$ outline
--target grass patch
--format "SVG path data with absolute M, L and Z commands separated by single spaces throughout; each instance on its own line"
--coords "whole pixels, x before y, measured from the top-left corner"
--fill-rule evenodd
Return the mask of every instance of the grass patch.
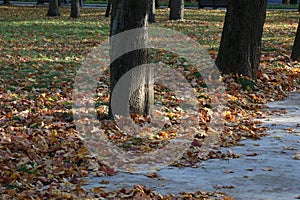
M 89 52 L 95 47 L 108 40 L 110 19 L 104 17 L 105 9 L 81 9 L 81 17 L 75 20 L 69 19 L 70 7 L 59 7 L 61 16 L 52 18 L 46 16 L 48 6 L 0 6 L 0 141 L 1 145 L 0 152 L 0 176 L 0 185 L 6 185 L 7 188 L 0 187 L 0 195 L 4 194 L 6 199 L 46 199 L 77 199 L 84 198 L 90 193 L 78 188 L 85 182 L 79 182 L 79 178 L 85 177 L 94 172 L 102 171 L 109 175 L 115 175 L 115 171 L 103 165 L 87 154 L 87 150 L 77 137 L 80 130 L 75 126 L 72 111 L 74 80 L 78 71 Z M 297 12 L 277 11 L 268 11 L 263 36 L 261 66 L 269 67 L 263 69 L 257 84 L 259 91 L 256 95 L 247 92 L 256 90 L 254 83 L 246 79 L 240 79 L 235 83 L 228 79 L 228 91 L 232 107 L 230 112 L 226 112 L 226 117 L 230 121 L 244 124 L 250 127 L 233 125 L 222 137 L 222 145 L 228 147 L 236 144 L 235 138 L 240 139 L 246 137 L 259 139 L 258 130 L 250 120 L 253 116 L 257 117 L 262 104 L 271 98 L 276 99 L 284 96 L 281 88 L 291 88 L 299 74 L 298 68 L 294 68 L 295 78 L 284 74 L 285 68 L 278 72 L 271 68 L 285 67 L 290 54 L 299 17 Z M 176 135 L 176 130 L 167 129 L 173 124 L 181 123 L 180 119 L 182 115 L 178 100 L 172 90 L 156 84 L 155 97 L 158 105 L 162 105 L 164 118 L 170 122 L 163 127 L 163 131 L 153 130 L 153 134 L 145 141 L 139 137 L 131 137 L 121 133 L 113 123 L 105 118 L 108 112 L 109 92 L 109 77 L 108 70 L 103 73 L 98 82 L 100 90 L 96 90 L 94 98 L 97 105 L 97 114 L 109 137 L 112 141 L 123 142 L 123 148 L 134 151 L 147 151 L 152 148 L 158 148 L 161 143 L 148 143 L 152 137 L 163 141 Z M 157 9 L 157 22 L 149 26 L 173 29 L 186 34 L 199 43 L 206 50 L 213 59 L 216 57 L 224 22 L 225 10 L 189 9 L 185 11 L 185 21 L 168 21 L 169 9 Z M 207 93 L 206 84 L 200 83 L 202 74 L 195 71 L 187 59 L 157 48 L 157 56 L 152 54 L 157 64 L 161 57 L 163 62 L 181 72 L 190 82 L 194 81 L 193 87 L 199 101 L 202 117 L 196 118 L 204 128 L 211 115 L 207 112 L 212 109 L 211 97 Z M 148 123 L 149 119 L 142 116 L 137 115 L 135 120 L 142 123 Z M 194 162 L 193 152 L 188 158 L 189 164 Z M 199 145 L 197 140 L 193 142 L 195 147 Z M 94 196 L 100 197 L 99 190 Z M 247 104 L 254 101 L 259 104 Z M 184 101 L 182 106 L 189 106 Z M 242 133 L 242 129 L 249 131 Z M 199 135 L 198 139 L 203 137 Z
M 5 80 L 7 88 L 16 88 L 19 86 L 24 89 L 41 88 L 60 88 L 72 82 L 77 70 L 87 54 L 92 48 L 108 38 L 109 32 L 109 19 L 104 17 L 104 9 L 81 9 L 81 17 L 77 20 L 69 20 L 69 8 L 60 8 L 62 16 L 58 18 L 50 18 L 46 17 L 47 7 L 34 7 L 0 6 L 0 27 L 0 41 L 1 56 L 0 65 L 0 76 L 2 80 Z M 158 23 L 151 25 L 154 26 L 174 29 L 189 35 L 197 39 L 202 46 L 209 51 L 213 58 L 216 56 L 221 36 L 225 13 L 225 11 L 219 10 L 206 10 L 190 9 L 185 11 L 185 21 L 168 21 L 168 9 L 160 9 L 156 11 Z M 268 11 L 263 38 L 262 53 L 271 55 L 283 53 L 289 55 L 293 41 L 298 19 L 298 13 L 294 12 L 278 11 Z M 279 47 L 281 51 L 276 51 Z
M 270 9 L 298 9 L 298 4 L 269 4 L 268 7 Z

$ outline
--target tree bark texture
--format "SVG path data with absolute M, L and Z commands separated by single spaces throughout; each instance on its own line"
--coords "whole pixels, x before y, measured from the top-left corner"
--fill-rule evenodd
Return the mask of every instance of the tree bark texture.
M 155 8 L 160 8 L 159 0 L 155 0 Z
M 145 114 L 149 114 L 150 105 L 152 105 L 154 100 L 154 95 L 153 84 L 150 80 L 153 75 L 152 69 L 148 67 L 136 67 L 148 62 L 148 49 L 141 49 L 130 52 L 119 57 L 117 56 L 119 49 L 124 47 L 131 49 L 145 43 L 147 39 L 147 32 L 146 28 L 148 19 L 149 7 L 149 0 L 112 0 L 111 29 L 110 35 L 113 36 L 124 31 L 139 28 L 144 28 L 143 31 L 135 32 L 135 35 L 130 35 L 130 38 L 118 39 L 111 38 L 111 60 L 118 57 L 110 66 L 111 97 L 110 102 L 110 117 L 112 117 L 112 109 L 114 110 L 114 114 L 122 115 L 126 115 L 126 113 Z M 125 74 L 129 75 L 126 81 L 128 81 L 129 88 L 123 88 L 121 91 L 126 93 L 126 95 L 121 95 L 122 99 L 119 98 L 113 99 L 113 92 L 116 86 L 121 87 L 127 84 L 117 84 Z M 125 104 L 122 102 L 129 102 L 129 106 L 118 106 Z M 112 98 L 114 102 L 116 102 L 112 108 Z
M 3 4 L 5 5 L 9 5 L 10 4 L 10 0 L 3 0 Z
M 149 3 L 150 3 L 149 8 L 149 22 L 151 23 L 155 23 L 156 22 L 155 13 L 155 0 L 150 0 Z
M 300 23 L 300 19 L 298 25 L 298 26 L 295 38 L 294 43 L 292 50 L 291 59 L 295 61 L 298 60 L 296 61 L 300 61 L 300 25 L 299 27 Z
M 58 7 L 58 0 L 49 0 L 49 4 L 47 16 L 60 16 L 59 10 Z
M 257 76 L 260 57 L 261 40 L 263 31 L 263 26 L 265 21 L 266 13 L 267 0 L 231 0 L 229 2 L 225 19 L 218 55 L 216 60 L 216 64 L 222 73 L 227 74 L 240 74 L 248 76 L 255 80 Z
M 80 7 L 79 0 L 71 0 L 71 12 L 70 17 L 73 18 L 78 18 L 80 15 Z
M 111 10 L 112 4 L 112 0 L 108 0 L 108 2 L 106 10 L 105 17 L 109 17 Z
M 170 0 L 170 14 L 169 19 L 172 20 L 183 20 L 184 16 L 184 0 Z
M 290 0 L 290 4 L 297 4 L 299 2 L 296 0 Z

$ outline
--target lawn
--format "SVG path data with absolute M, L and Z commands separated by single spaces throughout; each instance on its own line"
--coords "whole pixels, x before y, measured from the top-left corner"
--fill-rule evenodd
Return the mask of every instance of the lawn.
M 61 16 L 53 18 L 46 17 L 47 7 L 42 6 L 34 7 L 0 6 L 0 148 L 0 199 L 10 199 L 14 198 L 25 199 L 34 198 L 49 199 L 68 199 L 107 196 L 104 190 L 97 188 L 91 191 L 85 191 L 83 187 L 84 182 L 79 179 L 88 175 L 111 175 L 118 173 L 94 158 L 89 156 L 86 149 L 78 137 L 72 114 L 72 96 L 74 80 L 77 72 L 85 58 L 92 48 L 107 40 L 109 35 L 109 19 L 104 17 L 104 9 L 82 9 L 80 18 L 76 20 L 69 19 L 70 10 L 66 7 L 60 8 Z M 257 128 L 255 117 L 259 117 L 260 110 L 267 101 L 284 98 L 288 91 L 299 89 L 299 64 L 289 60 L 299 16 L 298 12 L 288 11 L 268 11 L 262 43 L 262 54 L 259 77 L 256 83 L 258 89 L 251 89 L 252 81 L 239 77 L 223 77 L 227 85 L 228 99 L 228 107 L 225 116 L 228 125 L 220 136 L 220 146 L 231 146 L 236 144 L 239 139 L 247 137 L 256 139 L 263 136 L 264 130 Z M 209 53 L 214 60 L 216 56 L 221 36 L 225 10 L 204 10 L 190 9 L 185 11 L 185 21 L 168 21 L 168 9 L 157 9 L 157 23 L 150 26 L 168 28 L 176 30 L 188 35 L 199 42 Z M 96 100 L 100 105 L 98 114 L 105 117 L 107 110 L 109 81 L 108 72 L 103 79 L 104 86 L 99 89 L 100 96 Z M 181 114 L 172 107 L 168 107 L 170 95 L 166 95 L 162 101 L 168 108 L 166 115 L 171 124 L 175 123 Z M 160 54 L 165 61 L 176 68 L 184 67 L 182 62 L 171 61 L 165 54 Z M 137 138 L 127 138 L 123 146 L 141 145 Z M 154 195 L 148 189 L 135 187 L 134 192 Z M 172 132 L 165 131 L 157 133 L 157 137 L 161 139 Z M 118 130 L 109 126 L 110 122 L 105 122 L 116 136 L 121 135 Z M 203 92 L 199 96 L 199 102 L 203 103 L 204 90 L 197 88 Z M 210 157 L 206 157 L 201 159 L 216 158 L 223 158 L 212 153 Z M 167 93 L 165 89 L 157 91 L 158 95 Z M 190 162 L 181 161 L 180 166 Z M 206 112 L 208 107 L 203 106 L 202 110 Z M 239 126 L 230 126 L 235 121 Z M 185 157 L 188 161 L 193 158 Z

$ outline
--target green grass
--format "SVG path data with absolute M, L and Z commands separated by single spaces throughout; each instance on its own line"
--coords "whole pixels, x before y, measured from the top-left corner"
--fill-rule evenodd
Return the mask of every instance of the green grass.
M 4 140 L 2 149 L 8 156 L 3 158 L 4 165 L 0 165 L 0 171 L 9 178 L 1 180 L 8 189 L 16 190 L 18 196 L 24 190 L 23 194 L 32 196 L 32 191 L 40 193 L 40 184 L 34 185 L 43 176 L 69 191 L 64 184 L 63 178 L 83 176 L 86 172 L 80 174 L 78 170 L 87 170 L 78 166 L 88 165 L 82 157 L 86 157 L 79 143 L 74 140 L 73 134 L 80 133 L 74 130 L 72 114 L 74 78 L 86 57 L 94 47 L 108 40 L 109 33 L 110 19 L 104 17 L 105 9 L 81 9 L 81 17 L 75 20 L 69 19 L 70 7 L 59 7 L 61 17 L 46 17 L 48 6 L 0 6 L 0 122 L 0 136 Z M 156 14 L 157 22 L 149 26 L 167 28 L 179 31 L 191 37 L 201 45 L 215 60 L 220 42 L 225 14 L 225 10 L 185 9 L 185 21 L 169 21 L 169 9 L 158 9 Z M 262 48 L 262 66 L 279 68 L 286 65 L 285 59 L 289 57 L 299 19 L 299 12 L 275 11 L 268 11 L 263 35 Z M 165 63 L 181 69 L 183 73 L 191 71 L 190 79 L 202 77 L 195 70 L 191 69 L 187 59 L 179 59 L 171 63 L 175 56 L 168 52 L 158 49 Z M 109 79 L 108 72 L 99 78 L 99 85 L 104 86 L 102 90 L 96 93 L 97 103 L 97 108 L 102 109 L 101 113 L 106 115 L 109 91 Z M 172 113 L 172 109 L 178 106 L 177 100 L 168 97 L 173 95 L 170 90 L 162 89 L 162 94 L 167 92 L 169 96 L 159 95 L 161 105 L 169 105 L 166 110 Z M 210 97 L 206 92 L 206 85 L 202 83 L 196 90 L 197 99 L 206 99 L 200 103 L 204 107 L 211 108 Z M 134 137 L 124 143 L 124 149 L 144 144 L 142 139 Z M 289 82 L 284 74 L 275 74 L 271 73 L 270 80 L 282 77 L 283 89 Z M 18 160 L 23 155 L 39 166 L 26 163 L 22 166 Z M 245 89 L 251 88 L 252 83 L 244 80 L 242 84 Z M 52 167 L 66 166 L 60 169 L 65 174 L 57 173 Z M 11 172 L 17 172 L 21 178 L 14 179 Z M 272 82 L 268 88 L 275 91 L 277 87 Z M 68 155 L 60 164 L 59 160 L 61 155 Z M 169 119 L 176 119 L 176 115 L 169 115 Z M 8 133 L 13 140 L 6 140 Z M 76 163 L 76 167 L 69 165 L 71 162 Z M 60 198 L 55 196 L 46 196 L 50 198 Z M 107 127 L 114 129 L 111 123 Z M 19 198 L 27 199 L 27 195 Z M 240 107 L 234 107 L 239 112 Z M 157 55 L 156 62 L 160 61 Z M 239 94 L 236 90 L 233 94 Z M 265 98 L 271 98 L 267 94 Z M 257 110 L 251 105 L 251 109 Z M 55 152 L 66 152 L 61 154 Z
M 79 67 L 87 54 L 92 48 L 108 38 L 109 32 L 109 18 L 104 18 L 104 9 L 81 9 L 81 17 L 77 20 L 69 20 L 69 8 L 64 7 L 60 8 L 61 17 L 55 18 L 46 18 L 47 6 L 35 7 L 28 7 L 0 6 L 0 14 L 0 80 L 4 85 L 12 91 L 17 91 L 21 88 L 28 91 L 33 90 L 40 90 L 51 89 L 62 90 L 66 87 L 72 88 L 72 81 Z M 174 29 L 189 35 L 197 39 L 202 46 L 215 58 L 220 41 L 225 13 L 223 10 L 206 10 L 190 9 L 185 11 L 185 21 L 168 21 L 168 9 L 159 9 L 157 12 L 157 18 L 158 22 L 150 26 L 154 26 Z M 298 19 L 298 12 L 270 11 L 267 16 L 262 44 L 262 53 L 268 56 L 278 56 L 281 54 L 289 55 L 293 41 Z M 275 62 L 271 65 L 277 65 Z
M 268 5 L 268 8 L 271 9 L 298 9 L 298 5 L 296 4 L 283 4 L 279 5 L 273 4 L 275 5 Z
M 1 17 L 0 28 L 0 36 L 3 40 L 0 45 L 1 52 L 0 67 L 0 79 L 9 80 L 10 88 L 15 90 L 19 87 L 28 90 L 46 88 L 54 88 L 61 89 L 63 85 L 69 84 L 75 75 L 75 71 L 80 65 L 85 56 L 90 49 L 102 40 L 108 37 L 109 29 L 109 21 L 103 18 L 102 22 L 98 21 L 103 12 L 95 9 L 91 17 L 90 10 L 82 10 L 82 17 L 78 20 L 68 20 L 67 8 L 61 9 L 62 16 L 59 18 L 49 18 L 45 17 L 46 7 L 0 7 Z M 13 13 L 10 17 L 5 18 L 10 12 Z M 26 15 L 27 11 L 30 15 Z

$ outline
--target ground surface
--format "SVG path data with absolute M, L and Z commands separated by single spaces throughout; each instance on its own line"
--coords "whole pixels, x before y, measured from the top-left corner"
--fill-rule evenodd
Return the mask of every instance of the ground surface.
M 47 6 L 0 6 L 0 176 L 0 199 L 73 199 L 116 196 L 126 198 L 138 197 L 168 199 L 152 192 L 146 188 L 137 185 L 130 190 L 120 190 L 110 193 L 100 187 L 85 189 L 85 177 L 115 175 L 117 172 L 91 156 L 78 136 L 79 133 L 74 124 L 72 105 L 72 97 L 74 81 L 77 71 L 91 49 L 109 38 L 109 19 L 104 17 L 104 9 L 82 9 L 80 18 L 76 20 L 69 19 L 70 12 L 69 7 L 60 7 L 61 16 L 53 18 L 46 17 Z M 181 167 L 185 165 L 187 170 L 206 170 L 216 162 L 222 162 L 227 176 L 250 176 L 236 180 L 251 180 L 250 172 L 241 168 L 234 170 L 227 165 L 238 161 L 238 151 L 246 151 L 245 147 L 237 147 L 236 151 L 220 151 L 220 147 L 232 147 L 245 139 L 261 139 L 253 143 L 264 141 L 264 129 L 256 119 L 265 117 L 268 112 L 262 110 L 267 102 L 284 98 L 291 91 L 299 90 L 300 77 L 299 63 L 290 61 L 289 57 L 299 17 L 297 12 L 275 11 L 268 11 L 264 30 L 262 46 L 262 55 L 257 83 L 238 76 L 227 76 L 223 78 L 226 85 L 226 112 L 222 113 L 224 117 L 224 129 L 217 134 L 219 141 L 208 155 L 202 155 L 201 136 L 191 142 L 191 151 L 187 151 L 182 159 L 175 165 Z M 185 21 L 168 21 L 168 9 L 158 9 L 157 14 L 157 23 L 150 26 L 174 29 L 187 35 L 200 43 L 209 53 L 213 60 L 216 56 L 221 35 L 225 10 L 206 10 L 190 9 L 185 11 Z M 185 72 L 186 78 L 194 84 L 201 113 L 197 119 L 205 131 L 210 112 L 209 97 L 199 74 L 185 61 L 163 51 L 155 58 L 160 58 L 169 66 Z M 163 105 L 165 109 L 163 113 L 169 125 L 180 123 L 182 114 L 176 105 L 176 97 L 165 88 L 156 87 L 156 101 Z M 107 116 L 107 106 L 109 98 L 109 75 L 107 70 L 103 75 L 96 100 L 99 118 Z M 149 150 L 150 145 L 135 138 L 125 137 L 113 123 L 104 124 L 103 128 L 111 133 L 111 140 L 126 139 L 123 147 L 136 149 L 140 143 Z M 209 198 L 230 199 L 219 193 L 199 192 L 192 194 L 181 194 L 181 198 L 205 199 Z M 176 131 L 162 130 L 152 134 L 161 141 L 176 135 Z M 259 153 L 260 146 L 253 146 L 249 140 L 250 155 L 242 158 L 261 158 L 262 155 L 250 156 L 253 152 Z M 216 187 L 239 187 L 228 182 L 204 184 L 209 191 L 213 184 L 221 184 Z M 263 166 L 265 173 L 272 173 L 270 167 L 276 172 L 277 166 Z M 292 157 L 296 150 L 287 147 L 287 155 Z M 168 183 L 155 190 L 164 193 L 164 188 L 168 189 Z M 215 172 L 223 175 L 223 169 L 217 168 Z M 226 160 L 208 160 L 211 158 L 222 158 Z M 253 174 L 263 171 L 255 168 Z M 206 160 L 205 169 L 200 165 Z M 180 170 L 174 167 L 171 171 L 176 172 Z M 278 141 L 279 137 L 275 137 L 274 144 Z M 168 173 L 160 175 L 168 178 Z M 190 168 L 199 165 L 199 169 Z M 178 188 L 173 186 L 175 194 Z M 196 185 L 195 189 L 203 190 Z M 228 192 L 235 191 L 228 188 Z M 155 178 L 155 174 L 149 175 Z
M 283 101 L 277 101 L 268 104 L 270 112 L 287 110 L 287 114 L 276 114 L 263 119 L 263 125 L 270 129 L 266 133 L 270 135 L 259 140 L 246 140 L 239 143 L 244 145 L 231 148 L 229 149 L 244 156 L 241 158 L 226 160 L 210 160 L 201 162 L 198 168 L 187 168 L 167 167 L 158 172 L 158 178 L 151 178 L 141 174 L 133 174 L 123 173 L 110 177 L 102 177 L 89 179 L 90 183 L 87 188 L 98 186 L 100 182 L 106 182 L 100 185 L 109 190 L 116 190 L 124 187 L 129 188 L 138 183 L 153 189 L 157 192 L 163 194 L 184 192 L 194 192 L 200 190 L 214 191 L 215 190 L 225 192 L 230 195 L 236 200 L 254 199 L 259 200 L 269 199 L 272 200 L 283 200 L 292 199 L 299 196 L 300 187 L 299 183 L 300 177 L 300 93 L 292 93 L 289 98 Z

